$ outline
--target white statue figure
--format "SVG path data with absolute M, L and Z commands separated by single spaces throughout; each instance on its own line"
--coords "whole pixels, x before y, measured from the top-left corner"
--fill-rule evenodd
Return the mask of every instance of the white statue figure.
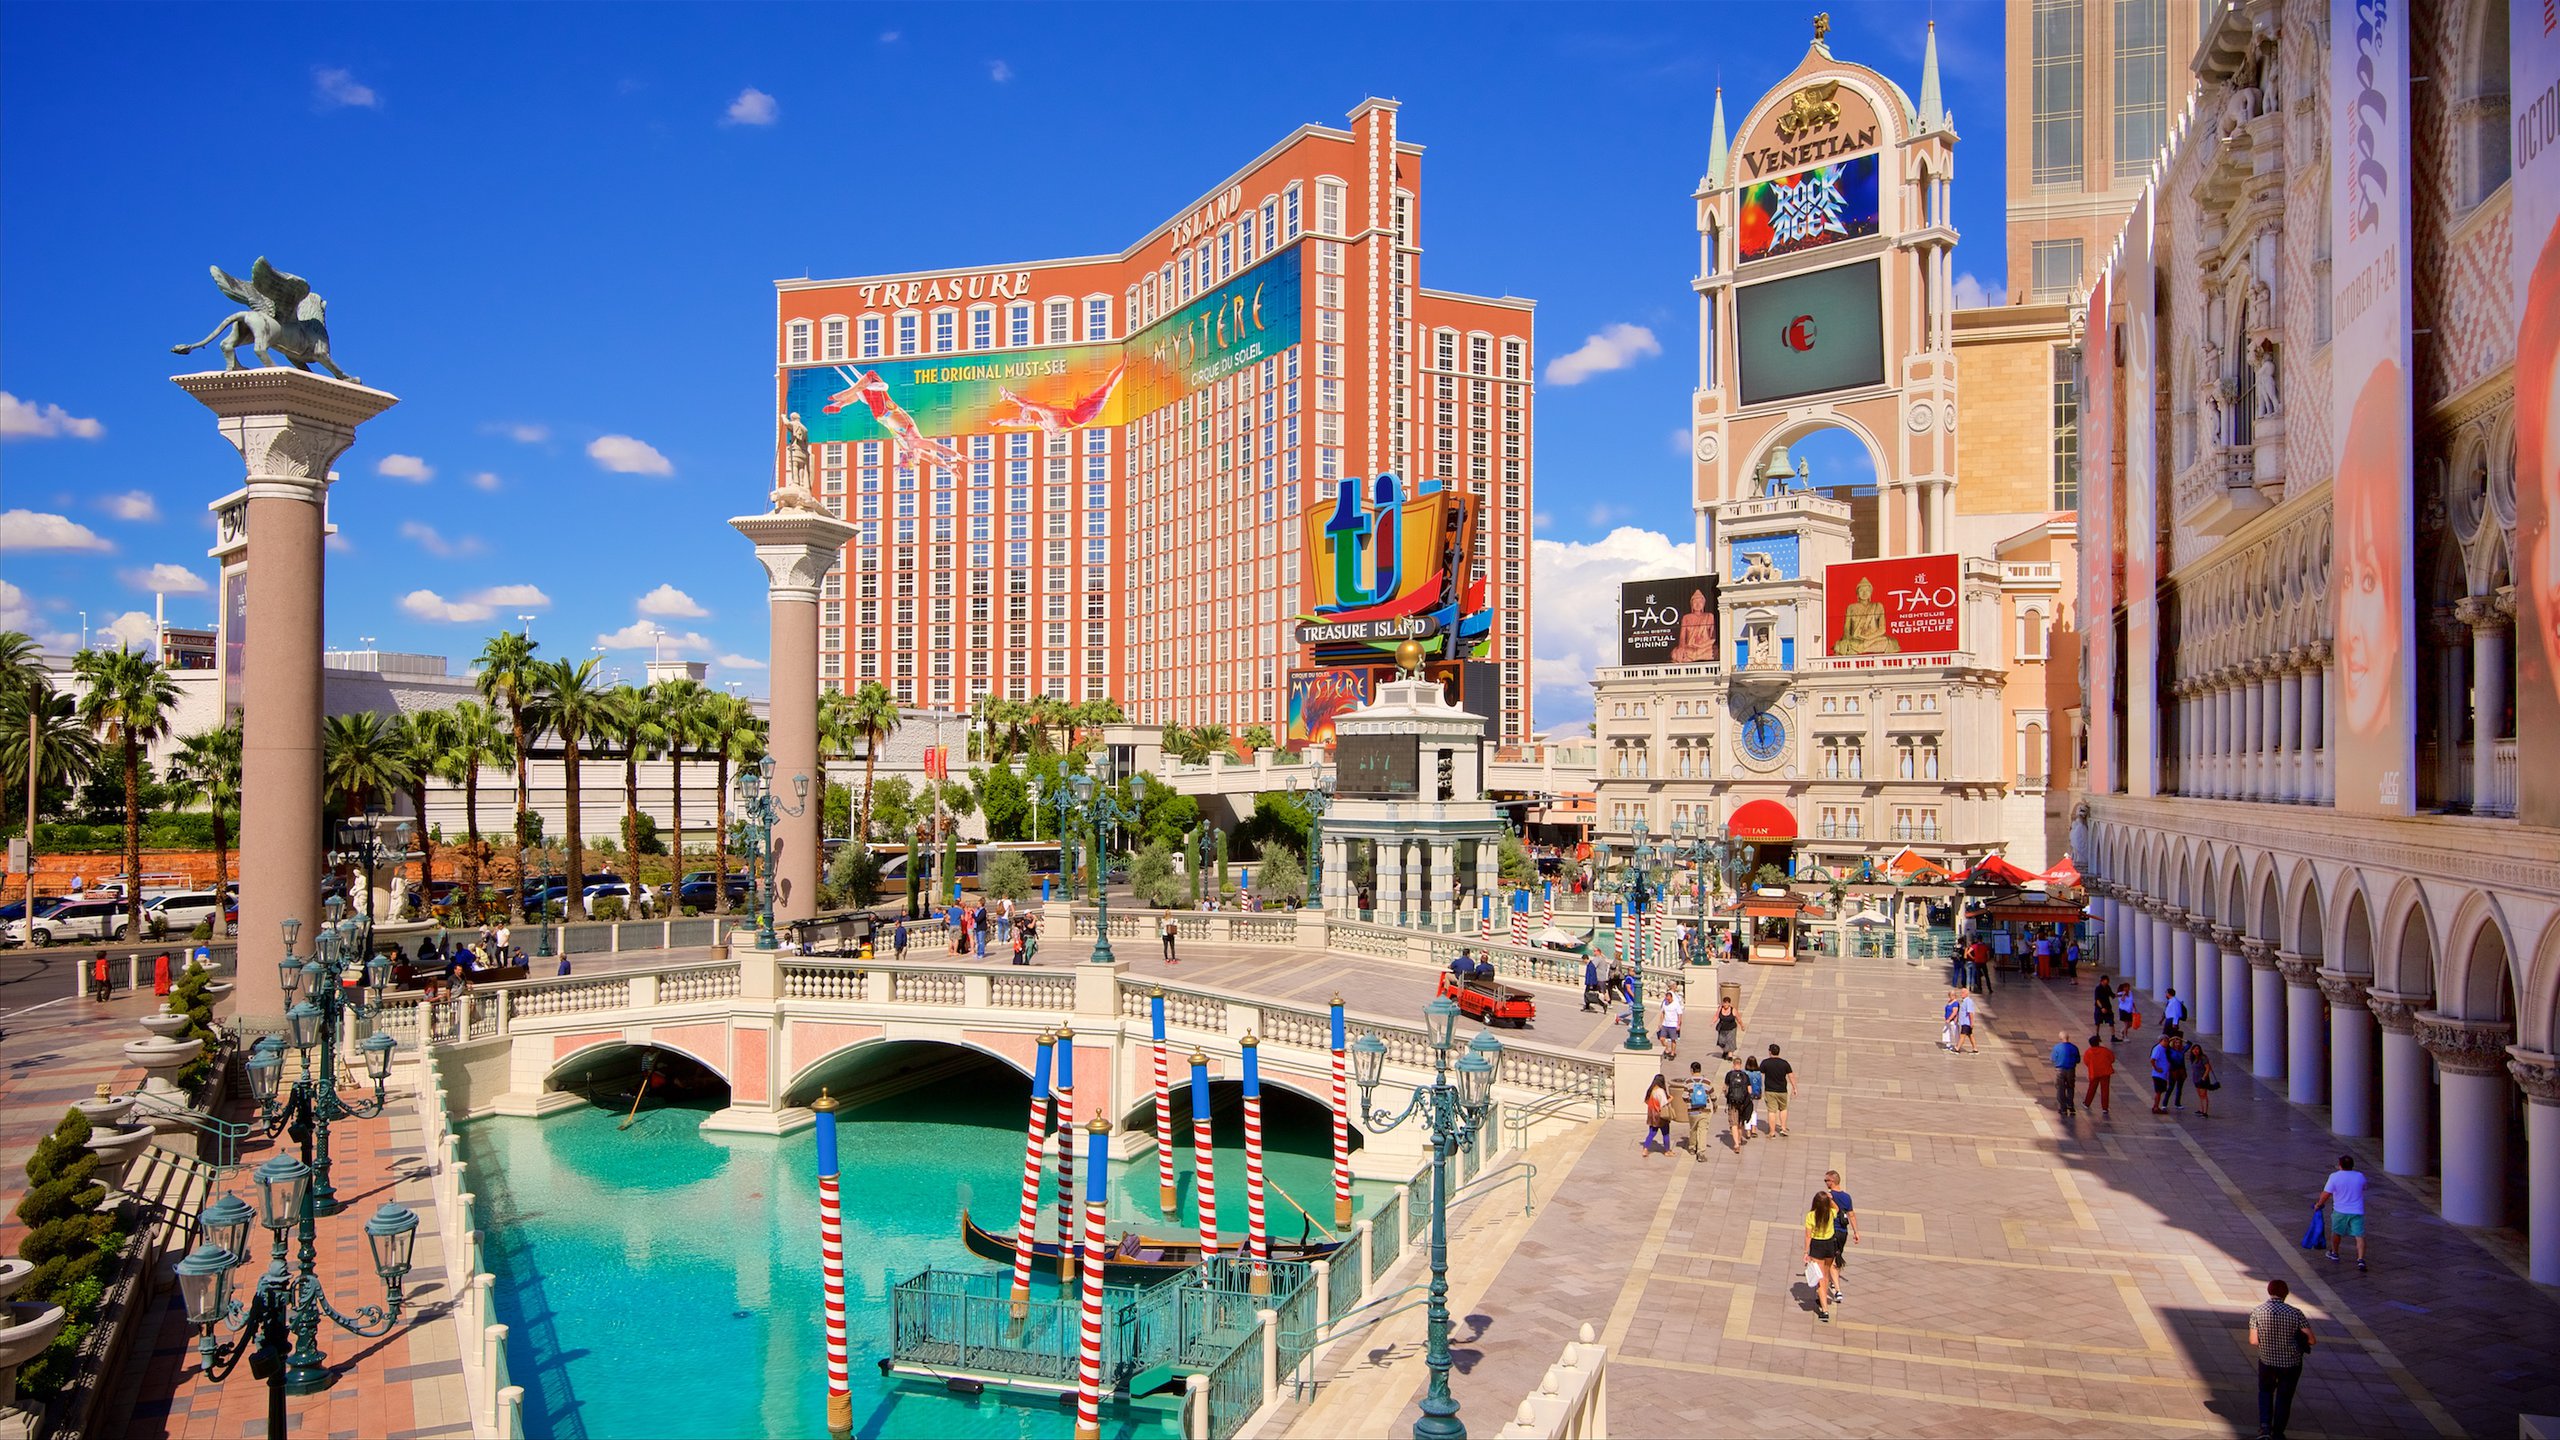
M 2253 380 L 2257 401 L 2257 414 L 2261 417 L 2273 416 L 2279 408 L 2276 345 L 2272 340 L 2261 342 L 2255 349 L 2253 357 Z
M 781 420 L 781 446 L 785 463 L 784 484 L 770 493 L 770 502 L 775 510 L 797 509 L 817 513 L 828 513 L 814 492 L 811 444 L 807 428 L 797 412 L 789 412 Z
M 2222 373 L 2221 347 L 2208 340 L 2202 348 L 2199 368 L 2197 413 L 2200 433 L 2207 447 L 2218 447 L 2224 443 L 2226 435 L 2225 412 L 2227 385 Z

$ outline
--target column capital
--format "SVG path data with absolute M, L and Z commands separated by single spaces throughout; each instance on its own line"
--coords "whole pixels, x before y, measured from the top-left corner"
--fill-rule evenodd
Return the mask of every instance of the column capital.
M 2505 1023 L 2461 1020 L 2430 1011 L 2416 1016 L 2416 1034 L 2441 1069 L 2459 1074 L 2489 1076 L 2507 1074 L 2508 1048 L 2513 1039 L 2513 1027 Z
M 858 531 L 854 524 L 820 513 L 795 510 L 732 518 L 729 523 L 754 544 L 756 557 L 768 572 L 769 600 L 817 603 L 826 574 L 842 560 L 844 548 Z
M 318 505 L 328 489 L 331 466 L 353 444 L 357 426 L 399 403 L 396 395 L 282 366 L 256 369 L 215 371 L 171 377 L 172 382 L 215 413 L 219 431 L 243 456 L 249 499 L 297 499 Z
M 2249 965 L 2255 970 L 2272 971 L 2278 968 L 2277 951 L 2273 942 L 2252 937 L 2241 940 L 2241 949 Z
M 2370 988 L 2369 982 L 2360 977 L 2322 970 L 2316 974 L 2316 983 L 2332 1006 L 2363 1008 L 2365 996 Z
M 2243 939 L 2242 932 L 2234 927 L 2215 925 L 2210 927 L 2213 940 L 2219 948 L 2229 951 L 2239 948 Z
M 2510 1073 L 2532 1102 L 2549 1106 L 2560 1106 L 2560 1057 L 2526 1050 L 2521 1047 L 2510 1047 L 2508 1064 Z
M 2288 985 L 2305 989 L 2318 988 L 2320 965 L 2319 958 L 2279 949 L 2275 954 L 2276 967 L 2282 972 Z
M 2311 665 L 2315 667 L 2325 667 L 2333 657 L 2333 646 L 2331 641 L 2324 639 L 2311 642 L 2306 648 Z
M 2187 927 L 2199 943 L 2210 944 L 2217 944 L 2221 943 L 2217 938 L 2219 931 L 2210 918 L 2200 915 L 2190 914 L 2187 920 Z
M 2456 618 L 2475 631 L 2497 631 L 2509 628 L 2512 623 L 2510 611 L 2502 606 L 2498 594 L 2465 596 L 2457 601 L 2454 608 Z
M 2369 990 L 2365 996 L 2365 1004 L 2383 1030 L 2401 1034 L 2414 1034 L 2417 1017 L 2430 1002 L 2429 997 L 2399 994 L 2387 991 Z
M 2166 922 L 2173 928 L 2184 928 L 2188 919 L 2189 912 L 2174 903 L 2162 902 L 2154 914 L 2160 919 Z

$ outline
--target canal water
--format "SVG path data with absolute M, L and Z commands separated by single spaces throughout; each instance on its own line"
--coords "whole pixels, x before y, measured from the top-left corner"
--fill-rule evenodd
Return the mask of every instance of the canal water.
M 614 1109 L 579 1109 L 543 1119 L 492 1117 L 461 1126 L 514 1383 L 523 1386 L 529 1436 L 629 1440 L 824 1435 L 824 1342 L 812 1131 L 781 1139 L 700 1133 L 708 1104 L 645 1111 L 627 1132 Z M 883 1379 L 876 1362 L 888 1352 L 890 1286 L 927 1267 L 993 1269 L 965 1251 L 957 1223 L 962 1203 L 987 1227 L 1009 1233 L 1018 1211 L 1027 1084 L 1010 1072 L 982 1071 L 840 1114 L 852 1399 L 857 1433 L 868 1436 L 1068 1437 L 1073 1406 L 996 1390 L 961 1399 L 934 1385 Z M 1268 1116 L 1266 1169 L 1271 1181 L 1329 1220 L 1329 1131 L 1319 1110 Z M 1178 1118 L 1183 1210 L 1172 1222 L 1157 1218 L 1154 1157 L 1114 1168 L 1113 1232 L 1138 1221 L 1152 1234 L 1193 1233 L 1187 1116 Z M 1241 1122 L 1230 1110 L 1215 1121 L 1222 1234 L 1241 1233 L 1244 1213 Z M 1173 1436 L 1170 1418 L 1151 1410 L 1106 1411 L 1106 1435 Z M 1298 1215 L 1274 1190 L 1268 1206 L 1275 1237 L 1295 1239 Z M 1359 1187 L 1359 1209 L 1390 1192 Z

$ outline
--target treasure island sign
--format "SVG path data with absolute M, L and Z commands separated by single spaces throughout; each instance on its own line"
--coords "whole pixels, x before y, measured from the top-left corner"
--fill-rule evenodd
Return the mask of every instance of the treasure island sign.
M 1749 179 L 1785 173 L 1877 147 L 1880 127 L 1867 99 L 1837 79 L 1814 81 L 1788 95 L 1783 102 L 1764 114 L 1739 151 Z

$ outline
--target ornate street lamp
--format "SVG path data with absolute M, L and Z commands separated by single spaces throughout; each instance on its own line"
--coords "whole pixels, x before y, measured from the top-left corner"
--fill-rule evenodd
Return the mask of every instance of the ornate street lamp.
M 1106 787 L 1098 784 L 1091 773 L 1078 772 L 1058 796 L 1061 835 L 1068 834 L 1071 821 L 1080 820 L 1096 842 L 1093 883 L 1097 904 L 1097 942 L 1090 956 L 1094 964 L 1111 964 L 1117 959 L 1111 946 L 1108 904 L 1108 855 L 1114 831 L 1137 826 L 1148 781 L 1143 773 L 1133 773 L 1129 779 L 1131 806 L 1121 806 Z
M 1311 816 L 1312 828 L 1307 869 L 1308 883 L 1307 904 L 1321 909 L 1322 903 L 1321 879 L 1323 862 L 1322 833 L 1323 818 L 1334 797 L 1334 781 L 1331 775 L 1320 775 L 1315 784 L 1301 795 L 1298 777 L 1291 775 L 1286 782 L 1288 790 L 1305 805 Z
M 359 815 L 341 819 L 334 837 L 336 843 L 328 858 L 332 864 L 352 869 L 361 879 L 363 894 L 360 925 L 350 920 L 349 929 L 361 932 L 354 943 L 356 955 L 370 956 L 376 919 L 373 907 L 374 872 L 387 855 L 396 863 L 407 855 L 413 824 L 408 818 L 390 816 L 369 809 Z M 343 902 L 334 896 L 328 903 L 332 925 L 340 923 Z
M 757 923 L 757 949 L 775 951 L 779 943 L 774 927 L 775 887 L 772 836 L 781 816 L 797 817 L 805 813 L 811 778 L 805 774 L 795 774 L 792 781 L 797 803 L 785 806 L 777 799 L 772 782 L 774 763 L 770 755 L 740 769 L 733 783 L 740 813 L 736 822 L 744 837 L 750 868 L 753 917 Z
M 1447 1302 L 1447 1214 L 1450 1158 L 1461 1149 L 1472 1151 L 1490 1111 L 1490 1091 L 1500 1075 L 1503 1047 L 1489 1031 L 1481 1031 L 1452 1065 L 1458 1008 L 1443 996 L 1424 1007 L 1426 1039 L 1433 1055 L 1434 1077 L 1428 1085 L 1415 1086 L 1406 1108 L 1394 1115 L 1373 1106 L 1373 1092 L 1380 1083 L 1388 1047 L 1374 1032 L 1365 1032 L 1349 1044 L 1351 1067 L 1360 1090 L 1360 1107 L 1371 1133 L 1387 1132 L 1420 1113 L 1432 1148 L 1430 1281 L 1427 1306 L 1429 1388 L 1411 1432 L 1417 1440 L 1464 1440 L 1466 1431 L 1457 1418 L 1459 1407 L 1450 1390 L 1450 1315 Z

